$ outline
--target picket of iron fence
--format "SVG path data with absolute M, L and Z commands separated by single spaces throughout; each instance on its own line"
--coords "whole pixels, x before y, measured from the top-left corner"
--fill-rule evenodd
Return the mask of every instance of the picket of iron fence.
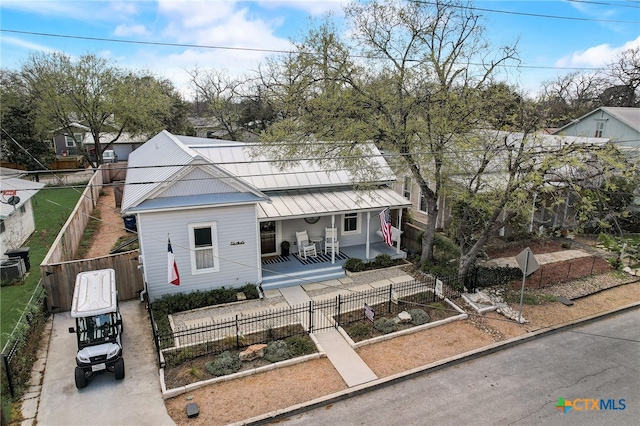
M 150 317 L 160 366 L 178 364 L 197 357 L 220 354 L 225 351 L 242 349 L 254 344 L 266 344 L 272 341 L 285 339 L 294 336 L 301 336 L 316 332 L 349 324 L 362 319 L 365 304 L 388 314 L 423 306 L 436 302 L 439 298 L 436 294 L 437 278 L 427 277 L 423 280 L 400 283 L 335 297 L 300 305 L 280 308 L 252 314 L 237 314 L 232 317 L 213 320 L 191 327 L 182 327 L 169 331 L 161 331 L 157 326 L 150 308 Z M 444 297 L 457 297 L 459 293 L 445 284 L 442 289 Z

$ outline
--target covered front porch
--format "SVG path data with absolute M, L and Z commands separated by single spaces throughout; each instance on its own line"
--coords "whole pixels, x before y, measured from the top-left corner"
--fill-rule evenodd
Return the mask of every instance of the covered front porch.
M 338 279 L 346 276 L 343 266 L 349 258 L 358 258 L 364 261 L 372 261 L 378 254 L 388 254 L 394 259 L 405 259 L 407 255 L 403 250 L 398 251 L 396 247 L 391 247 L 383 242 L 369 243 L 369 254 L 367 258 L 367 245 L 363 244 L 344 247 L 340 247 L 340 251 L 336 255 L 333 264 L 331 254 L 324 254 L 320 249 L 316 258 L 301 259 L 293 252 L 288 256 L 270 256 L 262 259 L 262 290 L 267 290 L 295 286 L 317 282 Z

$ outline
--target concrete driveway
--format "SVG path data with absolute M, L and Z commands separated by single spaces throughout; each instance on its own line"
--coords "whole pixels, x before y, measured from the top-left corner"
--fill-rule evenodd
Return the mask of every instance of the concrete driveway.
M 154 346 L 147 314 L 143 304 L 135 300 L 121 303 L 121 311 L 124 325 L 123 342 L 123 352 L 126 374 L 124 380 L 116 381 L 113 374 L 106 372 L 93 377 L 86 388 L 80 390 L 75 387 L 74 376 L 76 345 L 76 336 L 68 332 L 68 328 L 76 325 L 69 312 L 59 314 L 55 314 L 37 416 L 37 425 L 176 425 L 167 413 L 162 397 Z

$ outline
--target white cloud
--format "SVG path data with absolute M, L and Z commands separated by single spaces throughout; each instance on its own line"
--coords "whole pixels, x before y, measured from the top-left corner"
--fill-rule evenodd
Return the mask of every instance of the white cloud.
M 640 35 L 636 39 L 629 41 L 618 47 L 614 47 L 607 43 L 591 47 L 583 51 L 577 51 L 570 55 L 559 59 L 555 65 L 559 67 L 599 67 L 611 62 L 621 53 L 626 50 L 637 47 L 640 47 Z
M 26 41 L 19 38 L 14 37 L 10 36 L 2 36 L 2 43 L 6 43 L 6 44 L 30 50 L 47 52 L 48 53 L 52 53 L 56 51 L 56 49 L 51 48 L 47 46 Z
M 343 7 L 349 2 L 342 0 L 324 0 L 320 1 L 312 0 L 307 0 L 303 1 L 299 0 L 264 0 L 259 2 L 259 4 L 266 9 L 272 9 L 282 7 L 286 7 L 300 10 L 308 12 L 312 16 L 318 16 L 329 12 L 333 12 L 338 16 L 343 15 Z
M 113 33 L 116 36 L 122 37 L 133 36 L 147 35 L 148 33 L 146 27 L 143 25 L 131 25 L 121 24 L 116 27 Z

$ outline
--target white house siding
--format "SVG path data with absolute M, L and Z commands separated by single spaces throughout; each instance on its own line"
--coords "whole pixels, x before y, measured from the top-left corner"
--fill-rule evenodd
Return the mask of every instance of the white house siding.
M 150 299 L 154 300 L 165 294 L 187 293 L 197 291 L 206 291 L 218 288 L 241 287 L 248 283 L 256 283 L 260 276 L 256 222 L 257 224 L 255 204 L 241 206 L 200 209 L 191 209 L 171 212 L 143 213 L 138 214 L 138 231 L 142 237 L 143 244 L 141 252 L 143 258 L 145 275 Z M 217 243 L 220 267 L 218 272 L 193 275 L 191 269 L 191 259 L 189 247 L 189 224 L 217 222 Z M 180 275 L 180 285 L 176 286 L 168 283 L 167 236 L 170 236 L 172 247 Z
M 31 200 L 30 199 L 22 206 L 17 208 L 15 212 L 4 220 L 5 230 L 1 235 L 2 249 L 1 258 L 5 251 L 12 249 L 20 248 L 23 244 L 35 230 L 35 224 Z

